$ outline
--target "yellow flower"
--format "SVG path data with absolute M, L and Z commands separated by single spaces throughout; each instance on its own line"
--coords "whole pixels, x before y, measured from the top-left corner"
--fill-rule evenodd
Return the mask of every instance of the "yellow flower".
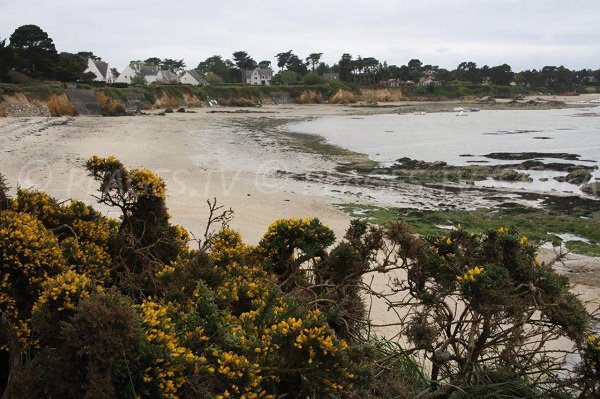
M 528 238 L 526 236 L 523 236 L 519 239 L 519 243 L 521 247 L 522 247 L 526 246 L 528 242 Z

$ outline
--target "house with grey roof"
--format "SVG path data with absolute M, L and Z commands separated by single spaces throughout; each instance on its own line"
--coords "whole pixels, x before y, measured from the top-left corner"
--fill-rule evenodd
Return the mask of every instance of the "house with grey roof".
M 273 76 L 273 71 L 269 68 L 265 69 L 257 68 L 251 71 L 246 71 L 246 83 L 253 85 L 271 85 L 271 81 Z
M 130 84 L 135 77 L 139 77 L 143 79 L 146 84 L 156 83 L 163 84 L 177 84 L 179 81 L 178 76 L 174 73 L 167 70 L 162 70 L 158 65 L 144 65 L 140 66 L 134 63 L 132 63 L 126 67 L 115 81 L 118 83 L 126 83 Z
M 109 64 L 100 60 L 93 59 L 88 57 L 87 63 L 87 67 L 84 73 L 92 72 L 95 76 L 94 81 L 101 82 L 111 83 L 114 81 L 114 77 L 112 73 L 109 68 Z
M 208 83 L 204 78 L 198 71 L 194 70 L 188 70 L 190 71 L 185 71 L 181 77 L 180 78 L 180 83 L 185 84 L 193 85 L 196 86 L 200 86 L 207 85 Z

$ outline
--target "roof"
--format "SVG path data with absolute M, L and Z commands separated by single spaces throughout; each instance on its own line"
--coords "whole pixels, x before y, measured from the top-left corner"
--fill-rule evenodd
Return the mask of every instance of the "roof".
M 106 78 L 108 70 L 108 63 L 98 60 L 96 60 L 92 59 L 92 61 L 101 74 L 103 78 Z
M 191 76 L 199 82 L 205 82 L 205 80 L 204 78 L 198 71 L 194 70 L 190 70 L 188 71 L 187 71 Z
M 168 70 L 162 70 L 162 73 L 165 80 L 172 81 L 176 81 L 178 80 L 178 76 L 174 73 Z
M 257 68 L 255 69 L 246 71 L 246 79 L 250 79 L 252 75 L 256 70 L 260 76 L 266 76 L 267 78 L 271 78 L 273 73 L 273 71 L 269 68 L 263 69 Z
M 142 66 L 140 69 L 140 74 L 143 76 L 154 76 L 159 74 L 160 69 L 158 66 L 154 65 L 151 65 L 147 66 Z

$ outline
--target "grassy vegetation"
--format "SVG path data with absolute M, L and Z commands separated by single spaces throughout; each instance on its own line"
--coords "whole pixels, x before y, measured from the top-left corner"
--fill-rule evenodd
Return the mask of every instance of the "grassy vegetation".
M 54 94 L 62 94 L 65 92 L 62 84 L 55 83 L 39 82 L 33 82 L 22 84 L 0 83 L 0 95 L 13 95 L 17 93 L 22 93 L 32 98 L 45 101 L 49 100 Z
M 561 213 L 550 210 L 524 207 L 516 204 L 506 203 L 500 208 L 483 208 L 472 211 L 460 210 L 419 210 L 404 208 L 386 208 L 357 204 L 341 204 L 337 207 L 353 217 L 365 218 L 370 222 L 382 225 L 386 225 L 395 220 L 402 220 L 407 222 L 421 235 L 434 235 L 447 231 L 448 226 L 461 227 L 468 231 L 479 233 L 495 229 L 501 226 L 514 227 L 527 234 L 530 239 L 539 242 L 551 242 L 557 246 L 561 244 L 561 239 L 555 234 L 569 233 L 588 239 L 590 243 L 577 242 L 571 241 L 566 244 L 567 248 L 577 253 L 593 256 L 600 256 L 600 212 L 596 212 L 585 218 L 576 214 Z
M 405 88 L 405 97 L 433 97 L 450 98 L 477 97 L 488 96 L 502 98 L 511 98 L 520 95 L 528 94 L 530 90 L 524 86 L 504 86 L 465 83 L 461 84 L 451 84 L 439 86 L 416 86 Z

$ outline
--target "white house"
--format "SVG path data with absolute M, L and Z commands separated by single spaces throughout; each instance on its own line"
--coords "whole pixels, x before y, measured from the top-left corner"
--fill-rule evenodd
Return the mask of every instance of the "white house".
M 180 78 L 180 83 L 185 84 L 200 86 L 206 85 L 208 84 L 206 80 L 202 77 L 202 75 L 195 70 L 188 70 L 190 71 L 185 71 L 183 75 Z
M 246 83 L 253 85 L 270 85 L 273 74 L 273 72 L 270 68 L 266 69 L 260 69 L 258 68 L 251 71 L 246 71 Z
M 420 86 L 440 86 L 441 84 L 441 82 L 434 80 L 433 77 L 429 76 L 428 76 L 421 78 L 418 84 Z
M 121 73 L 115 82 L 120 83 L 131 83 L 133 78 L 138 77 L 142 77 L 146 84 L 156 83 L 165 84 L 177 84 L 179 80 L 176 74 L 167 70 L 161 70 L 159 66 L 154 65 L 138 66 L 134 64 L 129 64 Z
M 131 64 L 126 67 L 123 70 L 120 74 L 116 79 L 115 82 L 118 83 L 125 83 L 130 84 L 133 78 L 140 75 L 139 74 L 139 73 L 134 65 Z
M 90 58 L 88 58 L 87 67 L 84 73 L 92 72 L 95 76 L 94 81 L 110 83 L 113 83 L 114 77 L 112 73 L 109 68 L 109 64 L 108 63 Z

